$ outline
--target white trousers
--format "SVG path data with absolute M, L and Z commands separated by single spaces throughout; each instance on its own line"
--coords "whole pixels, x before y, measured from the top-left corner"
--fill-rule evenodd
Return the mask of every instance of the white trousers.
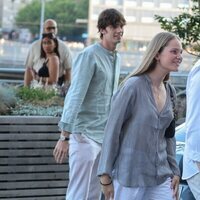
M 116 180 L 115 179 L 113 183 L 114 185 L 114 200 L 173 200 L 173 192 L 171 188 L 170 189 L 171 183 L 171 178 L 168 178 L 165 182 L 157 186 L 151 187 L 125 187 L 119 184 L 120 183 Z
M 100 196 L 101 190 L 101 189 L 97 175 L 97 169 L 99 161 L 101 149 L 101 145 L 86 137 L 85 135 L 81 134 L 71 134 L 70 136 L 69 149 L 69 165 L 70 169 L 69 176 L 69 182 L 66 196 L 66 200 L 98 200 Z
M 188 179 L 187 180 L 189 187 L 194 196 L 196 200 L 200 200 L 200 173 L 197 174 Z

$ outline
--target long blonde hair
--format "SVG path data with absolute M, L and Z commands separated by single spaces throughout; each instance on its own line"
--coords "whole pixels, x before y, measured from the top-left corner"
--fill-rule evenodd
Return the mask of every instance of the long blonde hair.
M 133 76 L 140 75 L 150 72 L 154 70 L 156 65 L 156 60 L 155 58 L 159 52 L 160 54 L 170 41 L 176 38 L 179 40 L 180 40 L 176 35 L 170 32 L 161 32 L 156 35 L 155 35 L 149 44 L 146 51 L 141 63 L 138 68 L 134 70 L 122 81 L 121 85 L 123 85 L 127 79 Z M 167 74 L 164 79 L 164 81 L 167 81 L 169 78 L 169 74 Z

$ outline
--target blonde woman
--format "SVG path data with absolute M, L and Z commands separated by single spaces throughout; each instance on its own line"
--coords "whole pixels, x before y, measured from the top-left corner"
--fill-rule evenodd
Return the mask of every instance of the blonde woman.
M 170 72 L 177 71 L 179 66 L 182 61 L 182 47 L 179 38 L 174 34 L 167 32 L 161 32 L 153 38 L 148 47 L 140 66 L 122 83 L 121 87 L 112 99 L 111 109 L 105 130 L 105 135 L 98 169 L 98 173 L 103 192 L 106 200 L 112 199 L 117 200 L 127 199 L 128 200 L 167 200 L 178 199 L 179 171 L 175 158 L 175 138 L 165 138 L 165 130 L 169 125 L 173 118 L 172 103 L 170 95 L 170 86 L 175 96 L 175 90 L 168 82 Z

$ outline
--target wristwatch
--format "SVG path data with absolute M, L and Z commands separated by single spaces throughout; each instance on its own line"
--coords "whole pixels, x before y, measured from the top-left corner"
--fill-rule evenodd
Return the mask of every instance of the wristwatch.
M 61 134 L 59 140 L 62 141 L 69 141 L 70 138 Z

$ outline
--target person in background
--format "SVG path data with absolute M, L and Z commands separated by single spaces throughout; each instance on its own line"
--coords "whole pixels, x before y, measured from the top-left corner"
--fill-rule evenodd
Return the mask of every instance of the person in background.
M 111 105 L 111 109 L 106 126 L 101 155 L 98 168 L 98 174 L 106 200 L 112 199 L 117 200 L 171 200 L 175 198 L 178 200 L 178 192 L 180 171 L 175 159 L 175 150 L 176 146 L 174 137 L 170 138 L 165 138 L 165 132 L 173 118 L 173 114 L 171 92 L 175 98 L 175 90 L 168 81 L 170 72 L 177 71 L 179 66 L 182 61 L 182 47 L 179 38 L 174 34 L 167 32 L 160 32 L 151 41 L 140 65 L 138 69 L 130 74 L 113 98 Z
M 199 101 L 200 97 L 200 58 L 196 63 L 191 70 L 188 75 L 186 90 L 186 98 L 187 102 L 186 107 L 186 130 L 185 147 L 183 159 L 183 170 L 182 179 L 187 180 L 190 189 L 194 196 L 196 200 L 200 200 L 200 105 Z
M 64 42 L 58 39 L 58 51 L 60 56 L 59 59 L 60 64 L 59 69 L 59 85 L 62 85 L 62 90 L 65 94 L 69 86 L 71 77 L 70 75 L 70 71 L 72 63 L 72 58 L 70 50 Z M 24 86 L 30 86 L 33 79 L 33 71 L 38 71 L 38 70 L 41 66 L 41 61 L 40 57 L 41 53 L 41 40 L 37 40 L 32 44 L 27 56 L 25 64 L 26 67 L 24 77 Z M 44 23 L 44 28 L 43 32 L 46 33 L 53 33 L 57 36 L 57 24 L 55 20 L 51 19 L 47 19 Z
M 77 57 L 73 64 L 72 71 L 72 82 L 66 97 L 62 116 L 59 125 L 61 131 L 60 138 L 57 143 L 53 152 L 56 162 L 61 163 L 65 160 L 69 150 L 69 165 L 70 169 L 69 178 L 69 182 L 66 197 L 67 200 L 98 200 L 100 196 L 101 192 L 100 184 L 97 175 L 97 168 L 101 150 L 101 144 L 103 140 L 105 126 L 110 108 L 111 97 L 118 87 L 118 83 L 120 72 L 120 62 L 119 55 L 116 50 L 117 43 L 120 43 L 124 32 L 123 28 L 126 23 L 123 15 L 117 9 L 106 9 L 100 13 L 97 24 L 97 27 L 100 34 L 100 42 L 94 44 L 84 49 Z
M 42 34 L 41 49 L 40 62 L 41 64 L 39 69 L 33 69 L 32 72 L 33 80 L 31 83 L 33 88 L 41 87 L 46 89 L 49 88 L 53 89 L 57 89 L 57 86 L 59 74 L 59 58 L 58 45 L 58 41 L 54 33 L 44 33 Z

